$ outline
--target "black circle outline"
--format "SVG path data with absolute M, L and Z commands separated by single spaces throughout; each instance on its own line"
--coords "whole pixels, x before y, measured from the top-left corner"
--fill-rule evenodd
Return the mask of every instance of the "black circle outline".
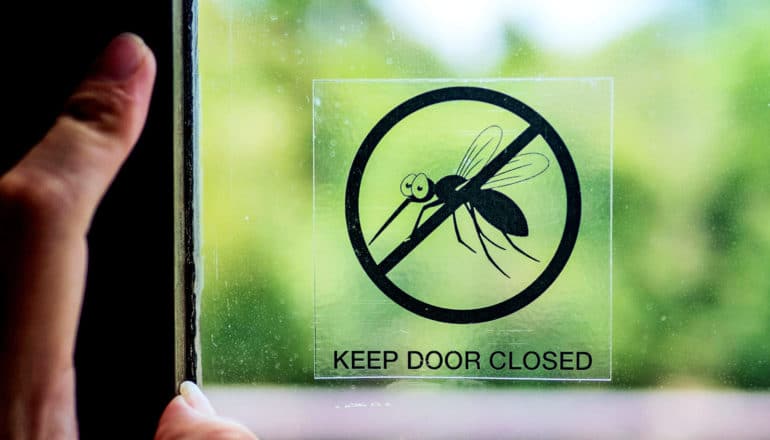
M 537 112 L 522 102 L 506 94 L 481 87 L 459 86 L 437 89 L 420 94 L 398 105 L 377 122 L 363 141 L 352 163 L 347 183 L 345 205 L 348 234 L 355 253 L 364 270 L 378 288 L 392 300 L 409 311 L 426 318 L 440 322 L 462 324 L 487 322 L 507 316 L 526 306 L 539 297 L 554 282 L 565 266 L 574 248 L 578 233 L 581 214 L 581 195 L 577 171 L 565 144 L 554 128 Z M 567 195 L 567 204 L 565 228 L 556 252 L 546 268 L 530 285 L 510 298 L 494 305 L 473 309 L 453 309 L 440 307 L 418 300 L 401 289 L 380 271 L 364 239 L 360 223 L 358 198 L 364 170 L 375 148 L 392 127 L 411 114 L 430 105 L 457 100 L 479 101 L 497 106 L 513 113 L 538 130 L 553 152 L 562 171 Z

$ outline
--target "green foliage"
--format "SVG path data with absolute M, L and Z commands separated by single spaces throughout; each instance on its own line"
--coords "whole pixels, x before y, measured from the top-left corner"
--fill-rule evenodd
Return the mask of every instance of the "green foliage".
M 472 76 L 611 76 L 615 77 L 614 268 L 614 387 L 645 387 L 666 385 L 756 388 L 770 388 L 770 167 L 767 162 L 770 143 L 770 10 L 764 2 L 713 3 L 696 19 L 684 12 L 669 14 L 596 52 L 568 57 L 544 51 L 513 28 L 507 31 L 508 53 L 495 68 Z M 299 383 L 312 381 L 313 349 L 312 268 L 312 84 L 312 78 L 463 77 L 438 58 L 383 19 L 367 3 L 227 1 L 200 1 L 200 54 L 202 89 L 203 251 L 205 284 L 202 300 L 201 338 L 204 380 L 223 383 Z

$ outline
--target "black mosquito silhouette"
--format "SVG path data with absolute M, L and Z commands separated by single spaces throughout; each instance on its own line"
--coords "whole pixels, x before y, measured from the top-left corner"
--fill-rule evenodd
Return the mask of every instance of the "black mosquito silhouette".
M 401 182 L 401 192 L 406 198 L 381 227 L 370 241 L 370 246 L 389 224 L 412 202 L 424 203 L 411 234 L 419 227 L 424 212 L 429 208 L 438 206 L 451 201 L 457 201 L 465 207 L 471 218 L 480 244 L 487 258 L 493 266 L 505 276 L 510 278 L 506 272 L 502 270 L 489 253 L 485 241 L 502 250 L 506 249 L 492 240 L 482 230 L 477 217 L 477 212 L 490 225 L 499 231 L 513 249 L 535 262 L 539 261 L 514 244 L 509 235 L 521 237 L 528 236 L 529 232 L 526 218 L 520 207 L 506 195 L 494 189 L 508 186 L 529 180 L 545 172 L 550 163 L 546 156 L 535 152 L 518 154 L 504 166 L 477 191 L 463 197 L 465 201 L 458 201 L 459 191 L 468 180 L 470 175 L 480 164 L 482 168 L 494 158 L 503 136 L 502 128 L 496 125 L 491 125 L 480 132 L 468 148 L 455 173 L 441 178 L 435 183 L 423 173 L 407 175 Z M 477 252 L 462 239 L 459 231 L 455 211 L 452 218 L 457 241 L 472 252 Z

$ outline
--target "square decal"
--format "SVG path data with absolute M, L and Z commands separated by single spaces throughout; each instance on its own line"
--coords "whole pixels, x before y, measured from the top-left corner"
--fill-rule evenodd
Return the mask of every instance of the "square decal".
M 611 78 L 455 80 L 317 80 L 313 83 L 315 379 L 424 377 L 441 378 L 604 380 L 611 379 L 611 341 L 612 127 L 613 83 Z

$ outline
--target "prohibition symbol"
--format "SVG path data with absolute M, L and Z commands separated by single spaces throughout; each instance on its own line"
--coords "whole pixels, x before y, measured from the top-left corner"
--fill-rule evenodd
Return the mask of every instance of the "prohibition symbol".
M 464 324 L 486 322 L 507 316 L 525 307 L 546 291 L 564 269 L 576 242 L 581 216 L 581 197 L 578 176 L 574 163 L 563 141 L 554 128 L 537 112 L 522 102 L 510 96 L 490 89 L 475 87 L 447 87 L 420 94 L 400 104 L 384 116 L 371 130 L 363 141 L 352 163 L 347 182 L 345 203 L 348 234 L 355 253 L 364 270 L 379 289 L 397 304 L 417 315 L 440 322 Z M 502 194 L 490 189 L 496 183 L 503 186 L 534 177 L 533 172 L 542 173 L 549 164 L 545 156 L 535 153 L 519 153 L 539 135 L 543 138 L 554 155 L 561 172 L 566 192 L 566 221 L 556 252 L 539 276 L 522 290 L 506 293 L 507 299 L 489 306 L 470 309 L 456 309 L 437 306 L 420 300 L 401 289 L 388 277 L 388 273 L 445 221 L 452 218 L 459 243 L 476 253 L 461 237 L 457 228 L 455 213 L 460 208 L 467 209 L 473 220 L 483 252 L 491 264 L 504 276 L 508 276 L 488 252 L 486 243 L 500 247 L 482 232 L 478 224 L 476 211 L 503 233 L 504 237 L 513 248 L 527 258 L 538 260 L 516 245 L 509 237 L 527 235 L 526 220 L 517 205 Z M 478 161 L 468 160 L 474 153 L 469 149 L 455 175 L 445 177 L 434 184 L 424 174 L 408 176 L 402 183 L 402 192 L 407 198 L 367 243 L 362 231 L 359 212 L 359 197 L 363 175 L 370 157 L 386 134 L 398 123 L 415 112 L 430 106 L 451 101 L 475 101 L 490 104 L 511 112 L 529 124 L 516 138 L 481 166 Z M 435 196 L 436 200 L 423 206 L 412 234 L 378 263 L 372 255 L 369 246 L 389 223 L 411 202 L 428 202 Z M 515 169 L 517 161 L 533 167 L 528 174 L 517 174 L 517 178 L 501 176 L 503 168 Z M 426 207 L 441 206 L 421 224 L 421 219 Z M 486 212 L 472 202 L 482 197 L 488 198 Z M 490 126 L 480 134 L 477 140 L 488 130 L 495 130 L 496 126 Z M 488 206 L 501 208 L 492 212 Z

